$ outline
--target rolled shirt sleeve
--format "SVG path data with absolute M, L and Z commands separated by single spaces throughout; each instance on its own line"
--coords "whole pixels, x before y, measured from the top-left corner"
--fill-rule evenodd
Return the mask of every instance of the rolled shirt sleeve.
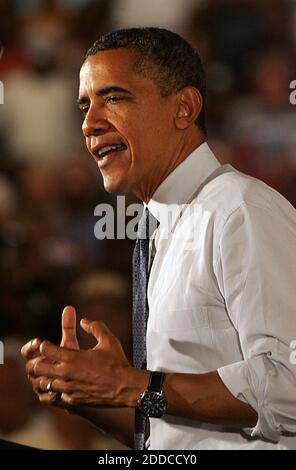
M 249 404 L 259 414 L 256 426 L 248 431 L 254 437 L 261 437 L 277 442 L 282 434 L 296 434 L 296 366 L 292 358 L 291 344 L 296 338 L 296 220 L 295 211 L 286 200 L 274 191 L 271 200 L 256 204 L 244 202 L 230 214 L 225 222 L 220 239 L 217 272 L 219 287 L 224 297 L 229 316 L 238 333 L 243 357 L 242 361 L 219 368 L 218 372 L 223 382 L 235 397 Z

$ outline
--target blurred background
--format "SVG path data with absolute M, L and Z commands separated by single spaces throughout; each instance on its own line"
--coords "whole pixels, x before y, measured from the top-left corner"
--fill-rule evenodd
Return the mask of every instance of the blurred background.
M 94 207 L 103 201 L 116 205 L 116 199 L 105 192 L 95 164 L 85 150 L 81 130 L 81 118 L 76 105 L 79 69 L 86 51 L 98 36 L 114 29 L 132 26 L 162 26 L 180 33 L 197 48 L 204 62 L 208 83 L 207 120 L 209 142 L 221 163 L 228 162 L 246 173 L 258 177 L 281 192 L 292 204 L 296 206 L 296 107 L 290 103 L 290 82 L 296 79 L 295 60 L 296 38 L 296 0 L 30 0 L 0 0 L 0 39 L 4 47 L 0 65 L 0 79 L 4 86 L 4 102 L 0 108 L 0 339 L 4 342 L 5 364 L 0 366 L 0 434 L 18 442 L 49 449 L 66 449 L 119 448 L 119 444 L 100 433 L 85 422 L 60 410 L 50 410 L 40 406 L 28 386 L 19 350 L 23 343 L 36 336 L 60 343 L 60 318 L 63 307 L 68 303 L 76 306 L 80 315 L 104 320 L 123 343 L 127 356 L 131 355 L 130 329 L 131 309 L 131 256 L 134 242 L 126 240 L 97 240 L 94 236 Z M 85 347 L 92 346 L 86 336 L 80 340 Z

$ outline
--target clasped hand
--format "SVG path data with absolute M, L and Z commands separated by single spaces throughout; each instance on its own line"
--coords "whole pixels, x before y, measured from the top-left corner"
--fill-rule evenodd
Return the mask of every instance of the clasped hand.
M 60 347 L 53 344 L 48 341 L 42 341 L 37 338 L 29 342 L 23 346 L 21 353 L 27 360 L 26 368 L 28 377 L 32 384 L 34 390 L 42 403 L 53 404 L 64 407 L 82 405 L 113 407 L 127 406 L 125 394 L 124 380 L 127 370 L 131 368 L 119 341 L 110 331 L 104 323 L 97 321 L 92 322 L 86 319 L 81 320 L 80 325 L 85 332 L 94 336 L 98 342 L 93 349 L 85 350 L 80 350 L 76 334 L 76 313 L 73 307 L 68 306 L 64 309 L 62 317 L 62 339 Z

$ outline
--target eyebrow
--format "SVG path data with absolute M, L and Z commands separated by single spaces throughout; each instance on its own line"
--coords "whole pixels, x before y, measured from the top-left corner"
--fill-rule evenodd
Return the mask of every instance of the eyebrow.
M 128 95 L 133 96 L 131 92 L 128 90 L 118 86 L 113 85 L 111 86 L 104 87 L 100 89 L 96 92 L 97 97 L 98 96 L 105 96 L 111 93 L 116 93 L 116 92 L 128 94 Z M 88 102 L 90 101 L 88 97 L 81 97 L 77 99 L 77 105 L 79 106 L 86 103 L 90 103 Z

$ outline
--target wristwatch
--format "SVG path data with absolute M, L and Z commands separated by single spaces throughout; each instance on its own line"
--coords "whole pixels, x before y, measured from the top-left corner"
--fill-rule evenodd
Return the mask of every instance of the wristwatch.
M 163 394 L 163 390 L 162 389 L 165 377 L 165 374 L 161 372 L 152 371 L 150 375 L 148 387 L 143 393 L 137 402 L 138 407 L 143 413 L 147 417 L 157 418 L 161 418 L 165 414 L 167 407 L 167 401 Z

